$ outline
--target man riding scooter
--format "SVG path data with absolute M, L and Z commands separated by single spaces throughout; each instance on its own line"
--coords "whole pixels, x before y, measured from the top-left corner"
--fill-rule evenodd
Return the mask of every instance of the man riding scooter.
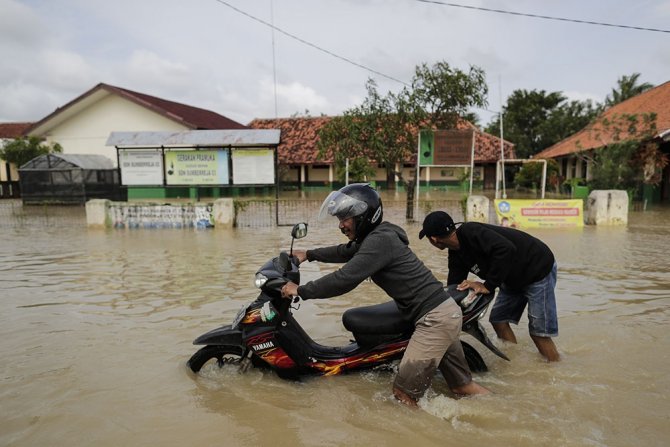
M 392 298 L 405 318 L 414 324 L 415 329 L 399 367 L 393 386 L 393 394 L 403 403 L 414 406 L 430 385 L 436 368 L 440 369 L 453 393 L 459 395 L 486 394 L 490 391 L 473 381 L 459 338 L 462 318 L 461 307 L 444 292 L 443 285 L 409 248 L 409 242 L 405 231 L 396 225 L 382 221 L 383 213 L 382 201 L 377 192 L 367 184 L 351 184 L 331 193 L 322 204 L 319 218 L 333 216 L 338 218 L 340 231 L 349 239 L 349 243 L 303 251 L 297 249 L 293 254 L 301 263 L 305 260 L 345 264 L 334 272 L 300 286 L 290 281 L 282 289 L 282 297 L 289 299 L 297 295 L 304 299 L 329 298 L 349 292 L 364 280 L 370 278 Z

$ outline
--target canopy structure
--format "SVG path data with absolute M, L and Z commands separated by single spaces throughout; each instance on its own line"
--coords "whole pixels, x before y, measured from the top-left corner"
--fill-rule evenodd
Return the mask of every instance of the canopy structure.
M 171 197 L 180 197 L 187 193 L 190 198 L 198 199 L 201 195 L 217 198 L 220 194 L 237 193 L 236 188 L 277 187 L 277 159 L 276 150 L 281 138 L 281 129 L 218 129 L 212 130 L 111 132 L 106 145 L 116 147 L 122 187 L 128 187 L 128 198 Z
M 93 198 L 100 198 L 114 200 L 124 200 L 119 181 L 118 171 L 110 160 L 102 155 L 50 153 L 36 157 L 23 165 L 19 168 L 21 192 L 23 202 L 28 204 L 47 203 L 82 204 Z
M 159 132 L 112 132 L 107 141 L 106 145 L 126 148 L 133 147 L 240 147 L 258 147 L 277 146 L 280 141 L 280 129 L 237 129 L 235 130 L 201 130 L 170 132 L 163 131 Z

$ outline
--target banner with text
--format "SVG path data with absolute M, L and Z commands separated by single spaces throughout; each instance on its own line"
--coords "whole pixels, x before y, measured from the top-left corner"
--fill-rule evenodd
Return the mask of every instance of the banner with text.
M 275 182 L 274 152 L 272 149 L 235 149 L 232 155 L 233 177 L 233 183 L 237 185 L 272 184 Z
M 503 226 L 507 226 L 519 228 L 558 227 L 580 227 L 584 226 L 583 213 L 583 203 L 582 199 L 567 200 L 543 199 L 539 200 L 517 199 L 498 199 L 494 201 L 498 223 Z
M 163 165 L 162 154 L 160 150 L 127 150 L 119 149 L 119 162 L 121 173 L 121 184 L 129 186 L 142 185 L 163 185 Z
M 167 185 L 225 185 L 229 184 L 228 160 L 228 150 L 198 150 L 196 151 L 165 151 L 165 167 L 166 181 Z

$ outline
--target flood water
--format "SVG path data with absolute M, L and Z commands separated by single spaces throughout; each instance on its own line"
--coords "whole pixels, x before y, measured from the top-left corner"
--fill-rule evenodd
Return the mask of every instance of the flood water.
M 252 275 L 265 260 L 288 248 L 290 227 L 229 230 L 94 230 L 72 222 L 0 226 L 3 232 L 0 264 L 0 446 L 215 446 L 438 446 L 664 446 L 670 444 L 670 338 L 667 333 L 670 321 L 670 207 L 642 212 L 631 212 L 628 227 L 587 227 L 583 229 L 528 231 L 544 240 L 556 254 L 559 266 L 557 292 L 560 335 L 556 340 L 563 361 L 551 365 L 542 361 L 528 336 L 524 321 L 516 330 L 519 345 L 497 343 L 513 361 L 501 360 L 471 341 L 483 355 L 491 371 L 476 375 L 476 380 L 495 392 L 491 396 L 452 400 L 443 379 L 437 377 L 418 411 L 399 405 L 391 395 L 392 372 L 376 371 L 290 382 L 256 369 L 242 375 L 228 369 L 207 368 L 197 377 L 184 365 L 196 348 L 190 342 L 200 334 L 230 321 L 239 307 L 256 297 Z M 375 285 L 365 283 L 344 297 L 305 303 L 294 314 L 312 338 L 323 344 L 346 344 L 349 338 L 341 323 L 341 313 L 350 306 L 378 303 L 388 299 Z M 411 246 L 440 279 L 446 279 L 446 254 L 417 239 L 418 226 L 402 224 L 409 231 Z M 295 242 L 299 249 L 344 241 L 334 226 L 310 228 L 309 237 Z M 334 267 L 313 263 L 303 266 L 303 282 L 329 271 Z

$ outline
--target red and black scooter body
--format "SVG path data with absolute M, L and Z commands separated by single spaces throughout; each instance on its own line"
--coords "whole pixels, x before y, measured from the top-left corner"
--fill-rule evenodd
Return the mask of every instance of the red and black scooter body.
M 267 262 L 256 274 L 256 282 L 262 291 L 256 300 L 241 309 L 233 323 L 203 334 L 193 342 L 198 345 L 227 347 L 240 353 L 242 357 L 251 359 L 253 365 L 270 367 L 282 377 L 293 378 L 303 375 L 333 375 L 352 370 L 366 369 L 388 364 L 392 361 L 402 357 L 414 329 L 410 321 L 405 320 L 393 301 L 375 305 L 349 309 L 343 315 L 343 324 L 352 334 L 354 338 L 350 344 L 338 347 L 324 346 L 313 341 L 294 318 L 291 311 L 295 302 L 281 297 L 281 287 L 289 281 L 299 284 L 300 278 L 298 265 L 295 259 L 283 251 L 280 256 Z M 473 296 L 466 291 L 461 292 L 450 286 L 446 292 L 463 306 L 463 330 L 476 338 L 500 357 L 510 360 L 492 344 L 478 322 L 493 298 L 493 294 Z M 461 340 L 470 368 L 475 372 L 486 371 L 486 365 L 478 352 L 470 345 Z M 202 365 L 197 359 L 198 352 L 187 362 L 193 371 L 197 372 Z M 462 300 L 469 300 L 467 307 L 462 305 Z

